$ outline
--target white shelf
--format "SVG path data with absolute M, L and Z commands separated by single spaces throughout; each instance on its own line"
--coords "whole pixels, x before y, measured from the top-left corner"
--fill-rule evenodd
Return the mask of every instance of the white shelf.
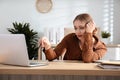
M 120 44 L 108 44 L 105 46 L 110 47 L 120 47 Z

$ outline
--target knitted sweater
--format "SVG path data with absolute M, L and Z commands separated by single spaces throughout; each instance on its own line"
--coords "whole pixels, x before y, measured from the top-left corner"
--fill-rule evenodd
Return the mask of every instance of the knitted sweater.
M 106 52 L 107 50 L 106 45 L 97 38 L 97 36 L 93 35 L 90 33 L 85 33 L 84 38 L 85 38 L 85 42 L 82 49 L 80 47 L 80 42 L 76 35 L 74 34 L 76 33 L 73 33 L 69 34 L 63 38 L 63 40 L 54 48 L 56 49 L 51 48 L 47 50 L 44 51 L 47 59 L 49 60 L 53 60 L 58 58 L 59 56 L 63 55 L 63 53 L 66 49 L 65 55 L 64 53 L 64 58 L 62 59 L 67 60 L 81 60 L 85 62 L 93 62 L 93 61 L 101 59 Z M 94 42 L 93 44 L 93 37 L 95 41 Z

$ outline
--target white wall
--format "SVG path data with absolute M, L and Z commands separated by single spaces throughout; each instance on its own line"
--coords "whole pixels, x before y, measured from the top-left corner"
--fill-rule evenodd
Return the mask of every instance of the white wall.
M 19 22 L 28 22 L 31 24 L 31 28 L 38 32 L 39 32 L 39 36 L 43 36 L 44 34 L 44 28 L 53 27 L 57 28 L 60 27 L 73 27 L 72 20 L 73 22 L 74 17 L 78 14 L 82 13 L 87 12 L 92 16 L 95 21 L 97 25 L 97 26 L 101 27 L 102 30 L 107 30 L 111 32 L 112 34 L 111 41 L 115 43 L 120 43 L 120 38 L 118 34 L 120 34 L 119 28 L 120 22 L 120 18 L 119 16 L 120 12 L 119 6 L 120 8 L 120 1 L 118 0 L 52 0 L 53 4 L 53 6 L 52 10 L 48 13 L 40 13 L 37 11 L 35 6 L 36 0 L 0 0 L 0 33 L 8 33 L 7 28 L 9 27 L 13 27 L 12 24 L 12 23 L 16 21 Z

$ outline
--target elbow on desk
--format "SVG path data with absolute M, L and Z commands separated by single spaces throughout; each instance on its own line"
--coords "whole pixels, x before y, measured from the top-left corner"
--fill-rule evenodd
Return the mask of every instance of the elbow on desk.
M 56 58 L 50 56 L 46 56 L 46 59 L 50 61 L 52 61 Z
M 90 58 L 83 58 L 83 62 L 86 63 L 90 63 L 94 61 Z

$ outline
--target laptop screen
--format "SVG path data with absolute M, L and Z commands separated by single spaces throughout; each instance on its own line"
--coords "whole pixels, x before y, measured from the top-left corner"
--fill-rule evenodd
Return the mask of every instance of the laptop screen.
M 7 64 L 18 65 L 22 65 L 26 66 L 29 65 L 29 61 L 27 49 L 25 38 L 24 34 L 0 34 L 0 63 Z

